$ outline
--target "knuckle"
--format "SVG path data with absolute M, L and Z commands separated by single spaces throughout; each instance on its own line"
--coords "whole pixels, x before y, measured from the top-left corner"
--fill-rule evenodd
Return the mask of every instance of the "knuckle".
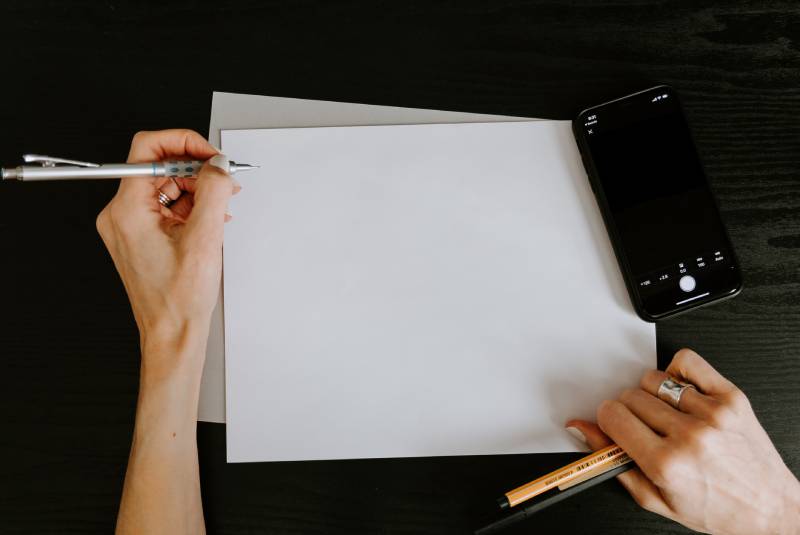
M 721 404 L 716 406 L 709 411 L 707 418 L 710 425 L 718 429 L 729 429 L 735 424 L 737 417 L 730 409 Z
M 679 480 L 683 464 L 680 454 L 674 451 L 661 451 L 655 454 L 652 460 L 648 475 L 655 485 L 662 488 L 669 488 L 674 486 L 675 482 Z
M 726 395 L 727 403 L 733 410 L 739 412 L 751 410 L 751 406 L 749 400 L 742 390 L 735 388 Z
M 616 415 L 619 411 L 620 403 L 614 400 L 605 400 L 598 406 L 597 413 L 597 418 L 598 424 L 602 427 L 615 419 Z
M 640 384 L 642 388 L 646 388 L 649 385 L 654 384 L 658 384 L 661 382 L 662 378 L 661 372 L 654 370 L 649 370 L 644 373 L 641 379 Z
M 699 421 L 694 423 L 685 425 L 682 440 L 685 450 L 694 455 L 711 450 L 714 446 L 716 438 L 717 430 Z
M 100 211 L 96 218 L 95 223 L 96 229 L 98 233 L 101 237 L 105 237 L 109 225 L 108 218 L 109 218 L 108 211 L 108 207 L 106 207 Z
M 690 366 L 694 362 L 698 355 L 692 350 L 687 348 L 682 348 L 676 352 L 673 358 L 673 364 L 680 365 L 681 367 Z
M 132 139 L 132 143 L 138 143 L 140 142 L 150 134 L 150 133 L 151 132 L 142 130 L 143 131 L 138 131 L 133 135 Z
M 191 129 L 187 128 L 180 128 L 175 131 L 179 134 L 184 137 L 196 136 L 200 136 L 201 135 L 197 132 Z

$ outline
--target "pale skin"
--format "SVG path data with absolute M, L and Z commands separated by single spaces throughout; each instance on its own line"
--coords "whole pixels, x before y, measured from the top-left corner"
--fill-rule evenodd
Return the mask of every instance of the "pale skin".
M 684 348 L 676 353 L 666 372 L 651 370 L 642 377 L 639 388 L 627 390 L 616 400 L 603 402 L 597 410 L 597 424 L 579 420 L 568 421 L 566 425 L 580 429 L 592 450 L 616 443 L 636 461 L 637 468 L 619 476 L 619 480 L 640 506 L 647 510 L 672 519 L 696 531 L 732 535 L 800 533 L 800 484 L 784 463 L 756 417 L 745 394 L 694 351 Z M 678 410 L 657 397 L 658 387 L 668 375 L 697 386 L 683 391 Z
M 117 534 L 204 534 L 196 439 L 196 423 L 200 384 L 210 321 L 221 278 L 223 232 L 229 198 L 241 188 L 224 170 L 207 163 L 196 180 L 177 180 L 131 178 L 122 180 L 117 194 L 97 218 L 97 227 L 125 286 L 140 333 L 141 355 L 140 387 L 132 445 L 117 523 Z M 657 387 L 667 374 L 654 370 L 645 374 L 639 387 L 625 392 L 617 400 L 604 402 L 597 411 L 598 423 L 575 420 L 566 423 L 582 432 L 591 448 L 598 449 L 614 441 L 628 452 L 639 467 L 617 478 L 643 508 L 672 519 L 698 531 L 732 535 L 800 534 L 800 484 L 787 468 L 757 420 L 745 395 L 692 350 L 679 350 L 666 372 L 696 385 L 698 390 L 685 392 L 678 411 L 656 397 Z M 146 162 L 185 156 L 206 161 L 219 153 L 202 136 L 187 129 L 137 133 L 133 140 L 128 162 Z M 172 198 L 180 197 L 168 210 L 155 201 L 159 187 Z
M 206 163 L 197 180 L 180 180 L 175 184 L 163 179 L 130 178 L 122 180 L 117 194 L 97 218 L 97 228 L 109 251 L 126 289 L 140 333 L 141 355 L 140 387 L 133 440 L 117 523 L 117 533 L 177 534 L 186 533 L 196 534 L 205 532 L 201 500 L 196 440 L 196 425 L 200 385 L 211 313 L 216 302 L 221 278 L 223 228 L 229 199 L 240 187 L 222 170 Z M 133 139 L 128 162 L 146 162 L 185 156 L 204 161 L 216 155 L 218 151 L 197 133 L 185 130 L 139 133 Z M 173 198 L 177 197 L 179 185 L 184 192 L 169 210 L 156 203 L 156 188 L 160 187 Z

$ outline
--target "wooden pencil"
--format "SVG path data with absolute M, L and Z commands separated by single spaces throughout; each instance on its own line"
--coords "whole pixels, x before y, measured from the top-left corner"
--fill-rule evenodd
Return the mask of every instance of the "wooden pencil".
M 539 512 L 557 503 L 575 495 L 625 472 L 636 465 L 630 462 L 618 466 L 604 473 L 589 479 L 564 491 L 553 493 L 533 503 L 518 509 L 493 523 L 486 526 L 475 531 L 475 535 L 487 535 L 499 532 L 534 515 Z
M 503 497 L 498 499 L 498 503 L 502 509 L 513 507 L 521 503 L 560 485 L 565 484 L 594 469 L 609 465 L 627 454 L 618 445 L 610 445 L 570 464 L 505 493 Z

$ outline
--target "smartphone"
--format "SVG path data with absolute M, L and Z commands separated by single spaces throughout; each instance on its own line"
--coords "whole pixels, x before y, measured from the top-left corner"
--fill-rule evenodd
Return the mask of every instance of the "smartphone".
M 642 319 L 652 322 L 737 295 L 742 287 L 740 270 L 729 238 L 707 179 L 676 92 L 668 86 L 659 86 L 586 109 L 573 122 L 574 134 L 593 190 L 602 214 L 635 310 Z

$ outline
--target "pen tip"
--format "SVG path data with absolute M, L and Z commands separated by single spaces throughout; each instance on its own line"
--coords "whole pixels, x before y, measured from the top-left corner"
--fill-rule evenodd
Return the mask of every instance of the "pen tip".
M 497 499 L 497 502 L 501 510 L 504 510 L 510 508 L 510 503 L 507 497 L 506 496 L 502 496 L 502 497 Z
M 247 164 L 235 163 L 235 165 L 232 161 L 231 170 L 235 172 L 242 172 L 249 171 L 260 168 L 260 166 Z

